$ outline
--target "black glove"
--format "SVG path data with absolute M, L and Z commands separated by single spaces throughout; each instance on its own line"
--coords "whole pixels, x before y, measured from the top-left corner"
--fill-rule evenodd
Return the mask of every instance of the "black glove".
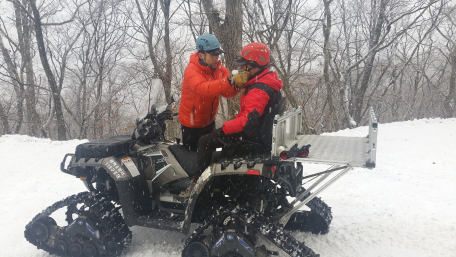
M 307 157 L 309 153 L 309 149 L 311 146 L 310 144 L 306 145 L 301 146 L 303 147 L 298 148 L 298 144 L 295 144 L 294 146 L 290 148 L 291 149 L 283 153 L 284 156 L 283 157 L 281 152 L 281 158 L 283 159 L 287 159 L 298 156 L 299 157 Z
M 225 134 L 222 127 L 221 128 L 214 130 L 213 134 L 214 133 L 216 137 L 220 137 L 225 135 Z

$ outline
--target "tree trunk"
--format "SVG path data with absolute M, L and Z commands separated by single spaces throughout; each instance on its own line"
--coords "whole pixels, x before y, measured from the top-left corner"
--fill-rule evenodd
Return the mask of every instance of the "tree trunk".
M 4 61 L 6 64 L 6 68 L 12 84 L 17 96 L 16 103 L 17 112 L 17 116 L 16 125 L 12 132 L 18 134 L 22 126 L 23 120 L 23 113 L 24 87 L 22 82 L 17 71 L 16 65 L 13 62 L 10 56 L 8 51 L 3 44 L 3 40 L 0 33 L 0 48 Z
M 50 86 L 54 103 L 55 113 L 57 121 L 58 140 L 66 140 L 66 132 L 61 101 L 60 98 L 60 91 L 57 84 L 55 77 L 52 71 L 46 55 L 46 51 L 44 41 L 42 30 L 40 14 L 36 6 L 36 0 L 30 0 L 32 11 L 34 17 L 35 31 L 36 38 L 41 62 Z
M 170 8 L 171 0 L 160 0 L 161 7 L 164 15 L 165 26 L 164 30 L 164 45 L 166 54 L 165 69 L 162 75 L 161 79 L 163 84 L 166 100 L 167 103 L 169 103 L 171 99 L 172 65 L 171 45 L 170 38 L 170 25 L 169 27 L 170 19 Z
M 222 49 L 227 52 L 224 55 L 226 61 L 225 65 L 230 71 L 239 69 L 239 67 L 234 64 L 234 60 L 238 58 L 242 48 L 242 28 L 243 24 L 242 20 L 242 0 L 225 0 L 226 11 L 224 20 L 220 19 L 219 11 L 214 8 L 213 0 L 201 0 L 208 19 L 210 27 L 213 31 L 214 34 L 220 42 Z M 234 98 L 227 99 L 228 111 L 228 115 L 227 119 L 233 119 L 240 109 L 240 94 Z
M 332 22 L 330 6 L 332 0 L 323 0 L 325 10 L 324 13 L 325 20 L 323 23 L 324 47 L 323 46 L 324 62 L 323 73 L 324 77 L 324 81 L 327 95 L 326 100 L 329 110 L 327 117 L 327 123 L 332 124 L 332 129 L 336 131 L 339 130 L 339 123 L 337 117 L 333 99 L 333 93 L 332 86 L 330 82 L 329 69 L 329 64 L 331 60 L 330 52 L 329 47 L 329 41 L 331 30 Z
M 166 56 L 165 65 L 165 69 L 162 75 L 161 79 L 163 84 L 166 101 L 166 103 L 170 103 L 171 99 L 172 75 L 172 56 L 171 52 L 170 31 L 170 8 L 171 0 L 160 0 L 161 7 L 164 15 L 165 20 L 164 33 L 164 44 Z M 166 133 L 166 138 L 173 141 L 176 137 L 176 126 L 180 126 L 176 122 L 172 121 L 165 121 L 167 126 Z M 170 109 L 172 105 L 168 105 L 168 109 Z
M 0 101 L 0 119 L 2 123 L 3 127 L 3 134 L 11 134 L 12 132 L 10 126 L 9 127 L 8 117 L 3 107 L 3 105 Z
M 351 89 L 351 71 L 345 71 L 341 74 L 336 74 L 336 80 L 338 84 L 340 100 L 341 100 L 342 109 L 344 113 L 346 123 L 349 128 L 354 128 L 357 124 L 352 117 L 350 113 L 350 99 L 349 97 Z M 345 45 L 345 49 L 347 57 L 346 60 L 349 68 L 351 66 L 350 49 L 349 39 L 348 41 L 349 34 L 347 31 L 347 25 L 346 14 L 345 1 L 341 1 L 342 15 L 342 24 L 346 43 Z
M 453 50 L 450 54 L 451 73 L 450 77 L 449 86 L 449 92 L 444 101 L 444 106 L 446 113 L 447 118 L 455 117 L 456 113 L 455 114 L 456 106 L 456 45 L 453 45 Z M 451 104 L 452 100 L 454 102 Z
M 361 115 L 363 112 L 363 108 L 368 108 L 363 105 L 364 96 L 369 85 L 370 80 L 373 69 L 373 65 L 377 51 L 374 50 L 370 52 L 367 58 L 365 65 L 361 82 L 360 87 L 355 90 L 354 95 L 354 102 L 353 100 L 354 108 L 353 119 L 359 124 L 361 120 Z M 369 49 L 373 49 L 378 43 L 381 36 L 383 26 L 385 22 L 385 11 L 389 1 L 385 0 L 381 0 L 380 3 L 378 16 L 372 20 L 373 24 L 373 30 L 370 37 L 369 44 Z
M 31 53 L 32 47 L 32 35 L 30 27 L 30 21 L 24 9 L 28 9 L 29 6 L 26 1 L 23 1 L 23 9 L 16 3 L 14 4 L 16 19 L 16 28 L 18 36 L 19 45 L 19 49 L 22 59 L 22 64 L 25 68 L 26 78 L 26 85 L 24 94 L 26 106 L 26 113 L 28 128 L 27 134 L 31 136 L 39 137 L 40 133 L 41 119 L 36 110 L 35 105 L 36 101 L 35 92 L 35 87 L 34 72 Z

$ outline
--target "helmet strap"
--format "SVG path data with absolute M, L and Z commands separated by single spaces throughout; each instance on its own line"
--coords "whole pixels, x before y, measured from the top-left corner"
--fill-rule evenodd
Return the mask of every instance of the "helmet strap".
M 208 67 L 213 71 L 215 71 L 217 69 L 218 65 L 214 68 L 206 62 L 206 53 L 208 52 L 204 52 L 204 54 L 203 52 L 204 58 L 199 58 L 199 62 L 202 66 L 207 67 Z
M 208 63 L 207 65 L 206 59 L 205 61 L 206 57 L 205 53 L 203 53 L 204 58 L 199 58 L 199 62 L 202 66 L 206 67 L 210 65 Z
M 250 61 L 247 61 L 246 66 L 246 71 L 249 71 L 255 68 L 258 68 L 262 69 L 262 66 L 258 65 L 256 62 L 252 61 L 248 60 Z M 250 65 L 251 67 L 252 68 L 247 68 L 247 65 Z

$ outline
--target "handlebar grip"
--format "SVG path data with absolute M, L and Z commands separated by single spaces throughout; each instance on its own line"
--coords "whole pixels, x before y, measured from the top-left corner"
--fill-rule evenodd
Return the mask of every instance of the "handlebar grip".
M 65 155 L 63 161 L 61 162 L 60 169 L 61 171 L 68 174 L 73 175 L 72 173 L 67 170 L 65 166 L 66 160 L 68 156 L 72 156 L 71 157 L 75 155 L 73 154 L 68 153 L 68 154 Z
M 173 120 L 174 117 L 178 116 L 178 113 L 171 113 L 168 118 L 168 120 Z

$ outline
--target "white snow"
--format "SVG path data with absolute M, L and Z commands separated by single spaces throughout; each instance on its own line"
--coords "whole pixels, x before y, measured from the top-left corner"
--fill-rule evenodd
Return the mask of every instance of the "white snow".
M 330 256 L 456 256 L 456 119 L 426 119 L 379 125 L 377 162 L 377 166 L 374 170 L 362 169 L 354 169 L 321 194 L 322 199 L 332 208 L 333 218 L 329 234 L 324 235 L 315 235 L 307 233 L 293 233 L 296 238 L 304 242 L 323 257 Z M 23 238 L 24 226 L 37 214 L 55 202 L 73 194 L 86 190 L 82 183 L 75 178 L 59 171 L 60 163 L 65 153 L 72 153 L 77 145 L 86 141 L 76 140 L 61 142 L 15 135 L 0 136 L 0 170 L 2 177 L 0 181 L 0 229 L 0 256 L 50 256 L 42 250 L 38 250 Z M 174 257 L 181 256 L 182 244 L 186 236 L 178 233 L 138 227 L 133 227 L 133 243 L 124 256 L 161 256 Z M 367 136 L 367 127 L 361 127 L 337 132 L 330 135 L 347 136 Z

